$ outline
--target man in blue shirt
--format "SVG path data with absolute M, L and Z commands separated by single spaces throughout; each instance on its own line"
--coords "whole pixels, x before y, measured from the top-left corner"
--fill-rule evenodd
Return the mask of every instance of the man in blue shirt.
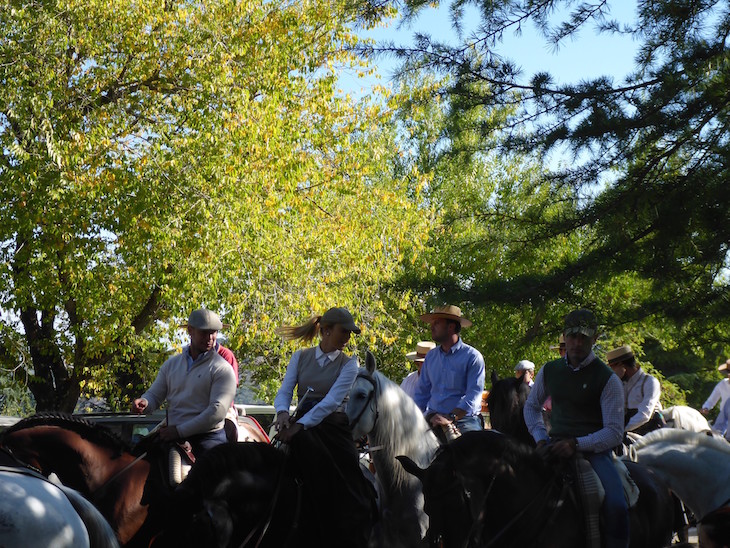
M 483 357 L 479 351 L 463 342 L 460 337 L 461 328 L 471 326 L 472 322 L 462 316 L 460 308 L 452 305 L 446 305 L 420 317 L 424 321 L 430 324 L 432 339 L 440 345 L 427 353 L 415 391 L 414 400 L 437 433 L 452 424 L 461 432 L 483 429 L 480 415 L 482 393 L 485 381 L 485 366 Z

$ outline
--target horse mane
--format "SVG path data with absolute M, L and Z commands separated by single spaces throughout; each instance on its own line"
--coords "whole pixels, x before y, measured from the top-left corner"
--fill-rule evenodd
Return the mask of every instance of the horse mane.
M 20 421 L 10 427 L 2 434 L 1 439 L 17 431 L 42 426 L 54 426 L 77 433 L 84 439 L 94 444 L 114 450 L 116 457 L 123 452 L 131 452 L 131 447 L 119 435 L 103 426 L 71 414 L 60 412 L 41 412 Z
M 730 458 L 730 444 L 724 440 L 715 438 L 704 433 L 690 431 L 671 428 L 662 428 L 648 433 L 633 444 L 633 448 L 637 450 L 647 449 L 651 450 L 652 447 L 668 445 L 683 445 L 698 448 L 705 448 L 718 451 L 725 454 Z
M 405 455 L 421 466 L 428 466 L 438 447 L 438 443 L 422 413 L 411 397 L 406 394 L 398 385 L 376 370 L 372 376 L 375 381 L 378 410 L 378 418 L 372 431 L 368 435 L 371 446 L 381 448 L 373 454 L 378 472 L 385 478 L 390 478 L 396 488 L 400 488 L 414 479 L 396 460 L 394 456 Z M 387 458 L 377 458 L 380 452 Z
M 513 377 L 500 380 L 493 373 L 492 378 L 492 387 L 487 398 L 491 424 L 492 428 L 515 438 L 532 446 L 534 442 L 528 431 L 522 411 L 530 392 L 530 387 L 522 379 Z
M 508 435 L 495 430 L 485 430 L 474 432 L 467 432 L 453 442 L 441 447 L 436 454 L 435 461 L 443 454 L 447 455 L 457 463 L 461 463 L 466 467 L 472 466 L 485 474 L 490 474 L 494 472 L 493 467 L 509 467 L 513 472 L 527 467 L 537 472 L 547 468 L 546 463 L 533 448 Z M 488 461 L 493 458 L 492 464 Z

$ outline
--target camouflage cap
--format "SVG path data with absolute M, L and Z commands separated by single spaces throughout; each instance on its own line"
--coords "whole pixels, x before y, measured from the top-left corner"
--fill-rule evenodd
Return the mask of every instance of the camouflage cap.
M 597 333 L 598 327 L 596 318 L 592 311 L 583 308 L 572 311 L 568 314 L 565 319 L 563 334 L 566 336 L 573 334 L 582 334 L 589 337 L 593 337 Z

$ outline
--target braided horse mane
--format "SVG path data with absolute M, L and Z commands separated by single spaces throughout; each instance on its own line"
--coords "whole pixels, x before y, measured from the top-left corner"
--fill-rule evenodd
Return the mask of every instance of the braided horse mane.
M 125 452 L 131 452 L 131 446 L 127 443 L 117 434 L 111 430 L 80 417 L 61 412 L 41 412 L 20 421 L 6 430 L 0 437 L 0 441 L 13 433 L 18 431 L 41 426 L 55 426 L 76 433 L 84 439 L 96 445 L 112 449 L 116 457 Z

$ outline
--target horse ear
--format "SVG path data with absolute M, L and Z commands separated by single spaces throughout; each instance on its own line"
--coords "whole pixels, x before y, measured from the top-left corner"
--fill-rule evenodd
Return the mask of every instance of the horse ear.
M 420 467 L 411 459 L 407 456 L 399 455 L 395 457 L 401 464 L 406 471 L 411 474 L 423 481 L 425 474 L 426 470 Z
M 365 363 L 366 369 L 371 376 L 375 371 L 377 366 L 375 356 L 368 349 L 366 352 L 366 358 Z
M 493 386 L 498 382 L 499 378 L 496 371 L 494 370 L 492 370 L 490 378 L 491 380 L 492 386 Z

